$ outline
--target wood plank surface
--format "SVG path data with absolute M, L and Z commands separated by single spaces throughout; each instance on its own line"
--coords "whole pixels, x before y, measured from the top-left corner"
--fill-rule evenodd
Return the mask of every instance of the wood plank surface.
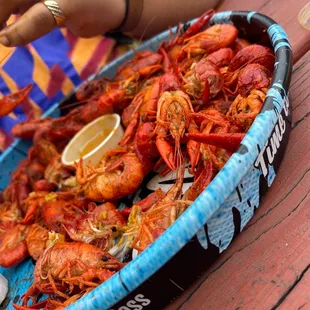
M 199 290 L 195 292 L 196 298 L 192 298 L 183 304 L 181 309 L 265 309 L 271 309 L 278 305 L 299 279 L 305 270 L 308 269 L 310 257 L 309 245 L 310 237 L 310 210 L 307 206 L 307 202 L 310 197 L 309 193 L 304 201 L 282 221 L 276 224 L 269 230 L 265 232 L 253 243 L 251 243 L 233 255 L 228 262 L 209 276 L 208 280 L 203 283 Z
M 242 10 L 255 11 L 266 15 L 273 19 L 283 27 L 287 34 L 293 48 L 294 58 L 295 62 L 303 56 L 308 50 L 310 46 L 310 31 L 305 30 L 298 22 L 297 17 L 299 11 L 310 1 L 306 0 L 254 0 L 224 0 L 217 9 L 221 11 L 225 10 Z
M 284 309 L 297 309 L 295 305 L 303 306 L 294 300 L 300 295 L 300 299 L 305 302 L 310 299 L 310 290 L 305 291 L 308 279 L 308 269 L 310 265 L 310 154 L 310 89 L 309 85 L 310 77 L 310 50 L 295 64 L 290 91 L 293 114 L 292 130 L 287 149 L 276 179 L 266 197 L 249 224 L 230 246 L 199 280 L 167 309 L 269 309 L 280 306 Z M 305 274 L 307 278 L 303 280 Z
M 308 269 L 307 269 L 293 288 L 291 292 L 285 299 L 280 305 L 278 309 L 280 310 L 293 309 L 299 309 L 299 310 L 303 309 L 305 310 L 310 308 L 310 270 Z

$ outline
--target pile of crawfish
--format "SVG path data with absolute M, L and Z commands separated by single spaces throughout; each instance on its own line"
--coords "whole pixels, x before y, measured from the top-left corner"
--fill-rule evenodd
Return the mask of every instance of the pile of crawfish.
M 27 159 L 23 160 L 12 175 L 9 185 L 1 195 L 0 218 L 0 266 L 11 268 L 30 256 L 36 261 L 33 284 L 23 297 L 22 306 L 14 305 L 16 309 L 40 308 L 51 309 L 60 309 L 72 303 L 110 277 L 126 264 L 132 251 L 139 254 L 160 236 L 204 190 L 237 148 L 263 105 L 273 72 L 275 58 L 272 50 L 267 47 L 251 43 L 238 37 L 238 30 L 232 24 L 221 24 L 205 27 L 214 12 L 209 10 L 187 29 L 179 25 L 177 34 L 171 37 L 169 42 L 162 43 L 157 52 L 147 51 L 136 53 L 135 58 L 122 65 L 117 71 L 114 79 L 101 78 L 84 83 L 76 92 L 77 105 L 65 116 L 28 121 L 16 125 L 12 131 L 15 136 L 34 140 Z M 98 117 L 112 112 L 121 114 L 123 125 L 126 129 L 118 149 L 108 151 L 97 165 L 83 165 L 82 159 L 73 167 L 64 166 L 61 161 L 61 154 L 68 141 L 84 126 Z M 166 193 L 160 188 L 143 199 L 118 211 L 120 199 L 137 192 L 145 177 L 154 171 L 160 174 L 175 173 L 176 181 Z M 192 185 L 182 192 L 185 170 L 195 178 Z M 42 293 L 50 295 L 45 301 L 38 302 L 37 296 Z M 35 305 L 27 306 L 30 298 Z

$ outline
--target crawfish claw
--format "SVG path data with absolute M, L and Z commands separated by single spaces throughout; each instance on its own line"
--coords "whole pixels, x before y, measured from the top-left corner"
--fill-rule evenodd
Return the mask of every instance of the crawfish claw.
M 189 140 L 187 144 L 187 151 L 189 155 L 192 169 L 194 169 L 197 165 L 200 159 L 201 155 L 200 150 L 199 152 L 200 147 L 200 143 L 197 142 L 192 140 Z
M 235 152 L 238 148 L 241 142 L 245 135 L 245 133 L 228 133 L 208 134 L 204 134 L 198 133 L 190 134 L 191 133 L 187 134 L 188 139 L 203 143 L 209 144 L 217 147 L 225 149 L 232 152 Z
M 10 94 L 7 95 L 0 99 L 0 117 L 6 116 L 10 113 L 20 104 L 27 98 L 32 89 L 33 86 L 34 85 L 30 84 L 25 87 L 17 92 Z
M 156 141 L 156 145 L 158 150 L 165 162 L 171 170 L 175 170 L 176 168 L 175 164 L 174 153 L 172 148 L 168 142 L 163 138 L 161 138 L 157 137 Z

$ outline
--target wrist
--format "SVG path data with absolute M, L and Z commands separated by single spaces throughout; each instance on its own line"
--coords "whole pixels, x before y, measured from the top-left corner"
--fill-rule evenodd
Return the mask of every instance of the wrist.
M 111 30 L 109 31 L 113 31 L 120 28 L 124 23 L 127 17 L 127 9 L 126 0 L 113 0 L 113 9 L 115 13 L 115 17 L 113 19 L 113 23 L 111 26 Z
M 140 22 L 143 11 L 143 6 L 144 0 L 122 0 L 123 7 L 122 5 L 123 18 L 122 21 L 118 24 L 117 28 L 112 28 L 111 32 L 129 32 L 135 29 L 139 23 Z

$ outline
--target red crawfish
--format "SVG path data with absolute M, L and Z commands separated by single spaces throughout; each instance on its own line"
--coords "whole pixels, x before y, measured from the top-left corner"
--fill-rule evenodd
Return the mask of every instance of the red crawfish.
M 77 90 L 75 94 L 76 97 L 78 101 L 83 101 L 88 99 L 94 96 L 102 94 L 105 90 L 106 86 L 106 80 L 102 78 L 103 79 L 94 79 L 83 83 Z
M 109 84 L 105 92 L 100 97 L 98 101 L 98 107 L 101 112 L 110 113 L 116 109 L 120 109 L 125 107 L 131 99 L 133 99 L 140 89 L 141 80 L 142 81 L 158 71 L 162 68 L 161 61 L 162 63 L 162 56 L 157 53 L 149 51 L 143 51 L 145 52 L 138 53 L 134 59 L 128 61 L 120 67 L 116 73 L 116 78 L 115 82 Z
M 207 11 L 203 14 L 182 34 L 181 35 L 183 25 L 179 24 L 178 27 L 176 36 L 173 38 L 172 30 L 170 30 L 170 39 L 168 43 L 164 42 L 161 44 L 160 49 L 164 49 L 167 53 L 170 59 L 175 60 L 177 59 L 180 53 L 183 46 L 185 40 L 195 35 L 203 29 L 211 19 L 215 12 L 213 9 Z
M 133 105 L 135 106 L 131 116 L 123 138 L 120 143 L 121 147 L 127 145 L 134 137 L 136 133 L 137 127 L 142 123 L 148 121 L 155 121 L 158 107 L 158 101 L 161 95 L 166 91 L 175 91 L 181 89 L 181 84 L 177 76 L 173 71 L 172 65 L 169 60 L 165 52 L 162 49 L 161 51 L 164 56 L 164 66 L 167 72 L 162 75 L 158 78 L 154 79 L 152 84 L 148 86 L 145 90 L 140 92 L 134 99 L 131 104 L 128 108 Z
M 245 135 L 242 131 L 242 126 L 226 117 L 216 110 L 210 109 L 191 114 L 196 118 L 196 122 L 200 124 L 200 133 L 187 134 L 187 138 L 201 143 L 200 152 L 203 160 L 206 161 L 210 160 L 213 161 L 213 166 L 218 170 L 222 168 L 231 155 L 237 149 Z
M 171 92 L 164 92 L 161 96 L 158 102 L 158 104 L 156 134 L 156 145 L 159 152 L 167 165 L 171 170 L 175 170 L 183 161 L 180 144 L 183 137 L 186 131 L 190 131 L 194 132 L 195 126 L 190 117 L 190 114 L 194 111 L 188 95 L 181 91 L 173 91 Z M 169 135 L 171 135 L 175 146 L 173 147 L 169 141 Z M 191 155 L 191 145 L 188 145 L 189 154 Z M 196 158 L 191 158 L 191 162 L 195 162 Z
M 202 58 L 198 63 L 194 63 L 191 70 L 184 76 L 185 82 L 183 89 L 190 95 L 195 99 L 200 100 L 205 104 L 208 103 L 209 99 L 213 98 L 221 91 L 224 81 L 223 77 L 220 72 L 219 68 L 212 62 L 206 58 Z
M 254 89 L 250 91 L 249 95 L 244 97 L 240 95 L 237 96 L 233 102 L 227 114 L 226 115 L 239 122 L 244 126 L 246 131 L 252 124 L 257 115 L 260 111 L 266 98 L 267 88 L 263 88 L 259 90 Z
M 135 237 L 132 243 L 132 247 L 140 253 L 152 243 L 181 215 L 186 208 L 190 205 L 191 201 L 181 200 L 180 199 L 182 192 L 184 173 L 184 166 L 181 166 L 177 176 L 176 183 L 171 187 L 167 193 L 163 196 L 150 208 L 146 212 L 142 213 L 140 207 L 136 206 L 133 207 L 130 217 L 135 217 L 135 220 L 138 225 L 132 224 L 137 228 L 132 230 L 135 235 Z M 141 212 L 136 212 L 138 208 Z
M 254 63 L 260 64 L 262 65 L 271 72 L 273 71 L 274 64 L 275 58 L 273 53 L 271 49 L 267 47 L 260 45 L 256 44 L 252 44 L 241 49 L 233 58 L 230 63 L 228 67 L 228 72 L 233 72 L 247 64 Z
M 196 171 L 193 184 L 191 186 L 185 193 L 182 199 L 187 200 L 194 201 L 202 192 L 209 184 L 213 178 L 215 174 L 215 171 L 213 163 L 211 160 L 206 160 L 208 161 L 202 162 L 201 162 L 200 166 L 202 167 Z
M 110 278 L 114 273 L 122 268 L 125 264 L 119 262 L 116 258 L 101 250 L 89 244 L 74 242 L 69 243 L 63 242 L 58 242 L 45 250 L 44 254 L 40 257 L 36 264 L 34 272 L 34 282 L 22 298 L 23 300 L 22 306 L 14 305 L 16 309 L 26 309 L 30 297 L 35 301 L 35 297 L 42 293 L 50 295 L 57 294 L 65 300 L 70 300 L 69 296 L 74 290 L 74 295 L 80 293 L 79 298 L 91 289 Z M 40 306 L 43 304 L 37 304 Z
M 106 201 L 104 200 L 112 201 L 126 196 L 135 192 L 139 187 L 142 182 L 144 175 L 143 167 L 138 157 L 133 153 L 124 153 L 123 150 L 121 156 L 112 156 L 115 158 L 107 164 L 101 162 L 96 167 L 90 166 L 84 170 L 82 158 L 76 165 L 77 170 L 76 173 L 77 182 L 81 185 L 85 196 L 86 197 L 95 201 Z M 107 157 L 111 157 L 110 154 L 106 154 Z
M 238 34 L 238 30 L 235 26 L 228 24 L 217 24 L 208 28 L 204 31 L 197 34 L 184 40 L 184 45 L 178 55 L 178 60 L 180 61 L 186 57 L 191 58 L 192 56 L 203 55 L 207 53 L 209 54 L 221 48 L 227 47 L 231 45 L 236 39 Z
M 143 166 L 144 174 L 146 175 L 152 171 L 159 156 L 159 153 L 156 146 L 156 136 L 154 135 L 154 131 L 157 125 L 153 122 L 145 122 L 140 125 L 137 130 L 134 141 L 134 149 L 136 154 Z
M 272 50 L 264 46 L 254 44 L 245 47 L 238 52 L 232 59 L 225 73 L 224 77 L 225 81 L 224 80 L 224 85 L 226 89 L 234 89 L 237 85 L 239 75 L 246 66 L 250 64 L 258 64 L 265 67 L 267 72 L 268 71 L 271 75 L 273 71 L 275 58 Z
M 237 38 L 231 47 L 233 50 L 233 51 L 237 53 L 238 52 L 242 49 L 250 45 L 250 43 L 246 40 L 241 38 Z
M 29 256 L 26 240 L 25 241 L 28 231 L 28 226 L 18 224 L 11 229 L 7 229 L 5 233 L 1 234 L 0 239 L 0 266 L 7 268 L 15 266 L 21 262 Z
M 62 224 L 69 236 L 73 240 L 88 243 L 94 245 L 102 250 L 107 251 L 113 247 L 115 238 L 119 235 L 119 229 L 126 224 L 126 222 L 122 215 L 112 203 L 107 202 L 99 206 L 88 207 L 87 212 L 76 212 L 76 217 L 67 217 L 65 213 L 62 222 Z
M 253 64 L 248 64 L 240 73 L 238 77 L 237 89 L 236 92 L 242 96 L 245 97 L 252 91 L 250 90 L 258 90 L 269 87 L 271 80 L 271 75 L 269 71 L 263 66 L 259 64 L 255 63 Z
M 222 73 L 226 72 L 231 61 L 235 54 L 235 53 L 232 49 L 227 47 L 228 48 L 222 48 L 210 54 L 206 57 L 206 59 L 214 64 L 220 71 Z
M 17 106 L 26 100 L 30 93 L 32 89 L 33 86 L 31 83 L 22 89 L 14 93 L 6 95 L 2 98 L 0 100 L 0 117 L 6 116 L 7 115 L 13 111 Z
M 21 212 L 19 208 L 18 207 L 17 203 L 12 203 L 8 201 L 4 201 L 0 203 L 0 235 L 7 231 L 7 230 L 12 228 L 21 221 Z

